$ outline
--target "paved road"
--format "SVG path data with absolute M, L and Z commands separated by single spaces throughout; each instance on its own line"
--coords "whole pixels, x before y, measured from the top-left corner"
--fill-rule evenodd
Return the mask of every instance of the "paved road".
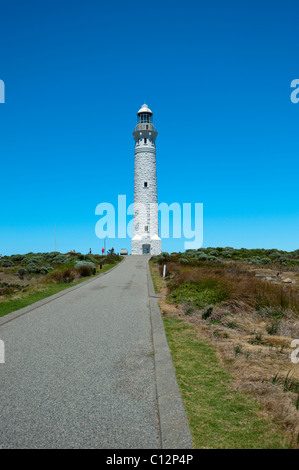
M 6 364 L 0 364 L 1 391 L 0 408 L 0 447 L 5 448 L 149 448 L 161 448 L 153 351 L 146 270 L 147 257 L 131 256 L 111 272 L 17 318 L 0 327 L 0 339 L 4 340 L 6 351 Z

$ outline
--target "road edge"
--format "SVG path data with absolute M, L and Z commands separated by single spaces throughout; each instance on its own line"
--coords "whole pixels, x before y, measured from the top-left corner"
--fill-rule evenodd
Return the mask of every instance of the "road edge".
M 157 391 L 158 409 L 161 435 L 162 449 L 192 449 L 192 439 L 185 410 L 176 377 L 174 368 L 166 336 L 159 306 L 153 284 L 148 261 L 147 264 L 147 278 L 152 331 Z
M 103 273 L 101 273 L 91 279 L 89 279 L 75 286 L 67 288 L 60 292 L 51 296 L 46 297 L 43 299 L 29 305 L 28 306 L 9 313 L 0 318 L 0 327 L 5 324 L 36 309 L 61 297 L 81 287 L 98 279 L 103 276 L 108 274 L 124 262 L 126 258 L 123 259 L 115 266 Z

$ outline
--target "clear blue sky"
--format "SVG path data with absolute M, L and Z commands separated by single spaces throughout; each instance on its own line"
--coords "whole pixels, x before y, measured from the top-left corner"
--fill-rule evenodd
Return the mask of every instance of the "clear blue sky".
M 100 250 L 104 243 L 95 236 L 95 207 L 101 202 L 117 203 L 117 194 L 127 194 L 128 203 L 133 202 L 134 142 L 132 135 L 138 109 L 145 101 L 154 112 L 154 120 L 159 133 L 157 140 L 158 202 L 200 202 L 204 204 L 204 246 L 260 247 L 293 250 L 298 248 L 299 219 L 298 208 L 299 105 L 290 101 L 290 82 L 299 76 L 298 1 L 256 0 L 177 1 L 155 0 L 148 2 L 134 1 L 66 0 L 0 0 L 1 28 L 0 77 L 6 84 L 6 104 L 0 104 L 0 158 L 1 162 L 0 253 L 6 254 L 54 250 L 54 224 L 57 223 L 57 250 L 64 252 L 74 249 L 84 252 Z M 165 240 L 162 245 L 164 251 L 183 250 L 183 240 Z M 130 247 L 129 240 L 107 241 L 107 247 Z

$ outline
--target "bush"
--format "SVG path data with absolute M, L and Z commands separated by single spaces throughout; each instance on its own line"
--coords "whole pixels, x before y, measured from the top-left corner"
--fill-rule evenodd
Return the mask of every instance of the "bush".
M 49 266 L 42 266 L 40 269 L 40 273 L 43 274 L 48 274 L 51 269 L 54 269 Z
M 208 251 L 209 256 L 211 256 L 215 257 L 219 256 L 219 252 L 217 250 L 213 249 Z
M 79 268 L 86 266 L 90 268 L 90 273 L 92 274 L 86 274 L 88 275 L 95 274 L 96 272 L 96 267 L 94 263 L 86 261 L 77 261 L 75 264 L 76 269 L 77 267 L 78 273 L 79 271 L 80 273 Z M 85 272 L 87 272 L 86 270 Z
M 70 268 L 65 268 L 63 269 L 54 271 L 54 272 L 50 274 L 49 279 L 56 281 L 58 283 L 68 283 L 72 282 L 75 278 L 75 276 L 74 271 Z
M 189 263 L 188 259 L 184 258 L 180 258 L 179 260 L 180 264 L 185 265 L 187 265 Z
M 269 264 L 271 263 L 271 259 L 267 257 L 263 257 L 265 258 L 261 258 L 261 260 L 260 260 L 262 264 Z
M 51 263 L 54 264 L 59 265 L 64 264 L 68 262 L 68 257 L 66 255 L 60 254 L 58 255 L 53 258 L 52 257 Z
M 206 253 L 200 252 L 199 252 L 196 257 L 198 260 L 206 260 L 208 259 L 208 255 Z
M 213 305 L 222 301 L 231 300 L 244 303 L 250 307 L 256 309 L 262 317 L 275 318 L 279 319 L 289 311 L 299 314 L 299 295 L 298 290 L 294 287 L 278 285 L 274 283 L 261 282 L 261 280 L 254 277 L 254 273 L 246 271 L 238 267 L 237 263 L 226 269 L 215 267 L 207 266 L 194 267 L 194 269 L 186 269 L 178 263 L 167 263 L 167 269 L 168 277 L 170 280 L 169 287 L 170 299 L 176 303 L 188 303 L 192 302 L 200 308 L 204 308 L 206 304 Z M 192 266 L 191 261 L 188 265 Z
M 275 323 L 270 323 L 266 325 L 266 330 L 269 335 L 277 335 L 278 331 L 279 322 L 273 322 Z
M 194 249 L 188 249 L 187 251 L 186 249 L 185 255 L 189 257 L 192 257 L 197 254 L 197 251 Z
M 60 253 L 56 251 L 52 252 L 48 253 L 47 252 L 46 257 L 50 259 L 54 258 L 58 255 L 60 255 Z
M 41 264 L 44 262 L 44 258 L 42 256 L 36 255 L 26 255 L 23 259 L 21 264 L 23 265 L 21 266 L 27 266 L 30 264 L 37 264 L 35 265 Z
M 197 282 L 186 282 L 177 286 L 173 289 L 168 297 L 169 300 L 175 303 L 192 303 L 199 309 L 203 308 L 207 305 L 214 305 L 229 298 L 229 288 L 226 283 L 220 280 L 208 278 Z
M 31 263 L 27 265 L 27 272 L 30 273 L 40 273 L 40 267 L 38 267 L 35 263 Z
M 94 263 L 95 259 L 94 261 L 94 258 L 89 255 L 86 255 L 85 257 L 85 261 L 87 261 L 93 263 Z
M 17 261 L 15 262 L 22 261 L 25 256 L 26 255 L 15 254 L 17 255 L 12 255 L 11 258 L 12 261 Z
M 206 309 L 202 315 L 202 319 L 206 320 L 208 318 L 211 316 L 213 309 L 213 307 L 208 307 L 210 308 Z
M 90 255 L 88 254 L 86 255 L 79 253 L 75 255 L 77 259 L 77 260 L 82 261 L 87 261 L 92 262 L 94 261 L 93 256 L 95 255 Z
M 10 260 L 3 260 L 1 261 L 0 262 L 1 266 L 4 267 L 13 267 L 16 265 Z
M 26 269 L 22 268 L 21 267 L 18 271 L 18 275 L 21 277 L 22 277 L 27 273 Z
M 112 264 L 117 262 L 121 260 L 123 258 L 119 255 L 113 254 L 115 255 L 110 255 L 106 257 L 103 258 L 102 261 L 103 264 Z
M 77 270 L 81 277 L 87 277 L 92 275 L 93 274 L 93 270 L 91 266 L 87 265 L 82 265 L 77 268 Z

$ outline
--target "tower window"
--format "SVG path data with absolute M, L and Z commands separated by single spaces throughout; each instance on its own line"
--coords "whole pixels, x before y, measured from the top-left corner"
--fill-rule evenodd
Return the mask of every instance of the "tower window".
M 148 232 L 148 226 L 145 226 L 144 228 L 145 232 Z
M 144 142 L 146 145 L 147 141 L 147 138 L 144 138 Z
M 148 183 L 146 182 L 144 182 L 144 187 L 148 187 Z

